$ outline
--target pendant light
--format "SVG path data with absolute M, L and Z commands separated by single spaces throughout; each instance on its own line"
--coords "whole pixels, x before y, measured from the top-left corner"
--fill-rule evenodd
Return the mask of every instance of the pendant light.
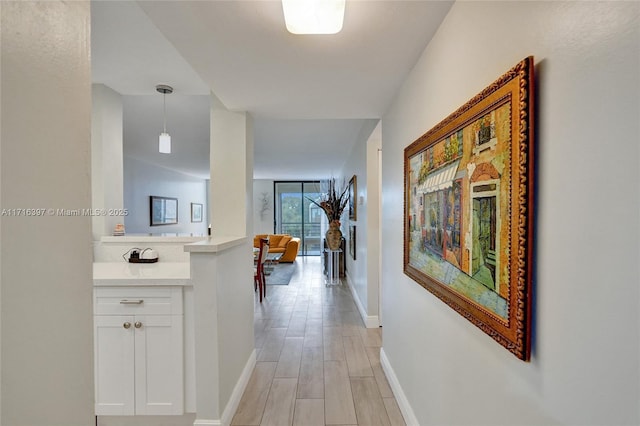
M 173 87 L 166 85 L 157 85 L 156 89 L 158 92 L 163 94 L 163 131 L 159 137 L 159 152 L 169 154 L 171 153 L 171 136 L 167 133 L 166 128 L 166 94 L 171 94 L 173 91 Z

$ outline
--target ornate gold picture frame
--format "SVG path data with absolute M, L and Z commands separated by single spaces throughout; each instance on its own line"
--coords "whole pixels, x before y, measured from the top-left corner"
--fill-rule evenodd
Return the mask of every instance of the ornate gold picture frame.
M 528 56 L 487 88 L 407 147 L 404 152 L 405 199 L 404 212 L 404 272 L 413 279 L 477 326 L 522 360 L 528 360 L 530 355 L 532 237 L 533 233 L 533 93 L 533 58 Z

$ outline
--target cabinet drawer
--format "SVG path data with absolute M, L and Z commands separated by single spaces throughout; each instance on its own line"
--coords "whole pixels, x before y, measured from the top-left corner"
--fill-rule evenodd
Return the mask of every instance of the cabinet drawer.
M 133 314 L 156 315 L 179 315 L 183 314 L 182 287 L 166 287 L 98 287 L 94 288 L 94 315 L 129 315 Z

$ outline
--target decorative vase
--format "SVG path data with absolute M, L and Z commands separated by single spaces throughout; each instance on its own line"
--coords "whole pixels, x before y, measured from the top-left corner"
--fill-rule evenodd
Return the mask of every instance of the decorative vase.
M 340 249 L 342 237 L 342 233 L 338 224 L 330 224 L 328 230 L 325 235 L 326 242 L 328 247 L 332 250 L 336 250 Z

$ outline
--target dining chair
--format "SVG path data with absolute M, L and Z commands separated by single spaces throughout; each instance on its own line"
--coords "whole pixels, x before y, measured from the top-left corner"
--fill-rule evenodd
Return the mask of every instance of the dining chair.
M 266 283 L 264 270 L 264 266 L 267 256 L 269 249 L 269 243 L 267 239 L 260 239 L 260 245 L 257 259 L 254 265 L 254 291 L 259 290 L 259 297 L 261 303 L 264 297 L 266 297 Z

